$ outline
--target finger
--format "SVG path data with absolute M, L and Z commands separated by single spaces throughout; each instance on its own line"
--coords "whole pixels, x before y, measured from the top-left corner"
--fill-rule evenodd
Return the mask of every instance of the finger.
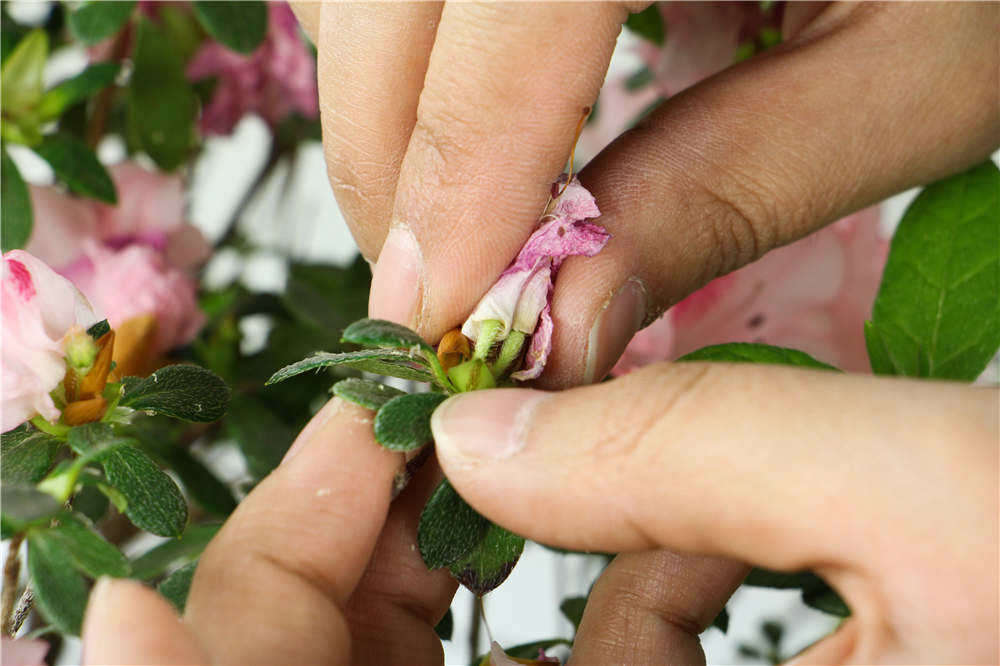
M 413 479 L 403 494 L 394 501 L 378 544 L 367 568 L 348 604 L 347 613 L 353 639 L 352 656 L 356 663 L 377 664 L 424 664 L 441 663 L 444 659 L 442 644 L 433 628 L 445 614 L 457 587 L 455 580 L 446 569 L 429 571 L 416 546 L 416 536 L 420 515 L 426 502 L 442 477 L 439 467 L 433 462 L 424 467 Z
M 302 29 L 313 43 L 315 46 L 318 42 L 319 26 L 320 14 L 322 5 L 318 2 L 312 1 L 296 1 L 288 3 L 296 17 Z
M 431 419 L 439 459 L 449 479 L 470 505 L 505 527 L 533 539 L 568 548 L 613 552 L 662 547 L 729 557 L 775 569 L 828 568 L 842 576 L 861 565 L 891 569 L 901 543 L 918 544 L 933 540 L 935 548 L 919 554 L 907 551 L 907 559 L 934 571 L 941 560 L 963 564 L 965 572 L 983 572 L 982 554 L 996 550 L 988 531 L 975 528 L 996 523 L 989 512 L 996 483 L 988 471 L 996 455 L 998 393 L 945 383 L 884 379 L 769 366 L 682 363 L 651 366 L 613 381 L 559 393 L 509 389 L 465 394 L 448 399 Z M 957 504 L 968 537 L 949 544 L 943 535 L 955 533 Z M 893 525 L 892 531 L 872 531 L 872 525 Z M 927 487 L 928 470 L 934 470 L 935 483 Z
M 444 7 L 420 99 L 416 123 L 401 169 L 390 232 L 374 272 L 369 314 L 415 326 L 431 340 L 460 323 L 524 243 L 545 204 L 551 182 L 563 169 L 582 110 L 594 103 L 629 5 L 613 3 L 528 3 L 515 5 L 456 3 Z
M 341 610 L 360 579 L 381 531 L 389 507 L 392 478 L 403 458 L 380 447 L 373 440 L 370 412 L 336 398 L 326 405 L 300 435 L 285 461 L 242 502 L 202 556 L 193 581 L 186 610 L 186 620 L 218 663 L 345 663 L 349 657 L 350 635 Z
M 1000 7 L 984 4 L 834 3 L 782 46 L 722 72 L 665 102 L 641 126 L 621 137 L 582 171 L 581 180 L 594 194 L 603 214 L 598 220 L 615 235 L 602 252 L 594 258 L 570 258 L 560 270 L 553 301 L 554 336 L 545 385 L 559 387 L 599 380 L 608 372 L 639 325 L 715 277 L 731 271 L 830 222 L 906 188 L 940 178 L 986 158 L 1000 143 L 996 110 L 1000 107 Z
M 658 550 L 646 552 L 620 554 L 599 577 L 590 594 L 573 649 L 571 664 L 608 664 L 613 663 L 654 664 L 658 663 L 681 664 L 705 663 L 705 658 L 698 635 L 708 628 L 747 573 L 748 566 L 731 560 Z
M 152 590 L 135 581 L 101 578 L 95 586 L 88 602 L 83 633 L 83 663 L 101 665 L 177 664 L 182 665 L 208 663 L 208 657 L 188 627 L 181 623 L 177 614 L 165 599 Z
M 378 255 L 388 229 L 400 166 L 417 116 L 417 105 L 442 3 L 432 2 L 370 4 L 362 3 L 326 3 L 313 7 L 307 19 L 316 23 L 317 70 L 323 140 L 329 179 L 341 210 L 364 256 L 373 261 Z

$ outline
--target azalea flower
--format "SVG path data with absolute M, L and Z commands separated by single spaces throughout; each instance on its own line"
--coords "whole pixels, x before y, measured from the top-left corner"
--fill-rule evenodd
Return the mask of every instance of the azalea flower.
M 462 333 L 476 344 L 476 357 L 484 360 L 497 343 L 503 342 L 494 370 L 494 374 L 501 375 L 518 356 L 525 342 L 530 336 L 530 343 L 521 368 L 510 375 L 514 379 L 523 381 L 539 377 L 551 351 L 552 323 L 550 311 L 554 280 L 559 267 L 567 256 L 595 256 L 611 237 L 602 226 L 586 221 L 600 216 L 600 212 L 592 195 L 573 177 L 567 186 L 565 175 L 553 184 L 551 201 L 537 228 L 531 235 L 515 259 L 481 300 L 462 327 Z

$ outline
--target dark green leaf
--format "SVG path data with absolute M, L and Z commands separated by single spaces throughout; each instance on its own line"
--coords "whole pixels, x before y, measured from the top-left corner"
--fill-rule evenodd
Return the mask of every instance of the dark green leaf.
M 821 580 L 822 584 L 803 589 L 802 594 L 802 599 L 805 604 L 820 611 L 839 617 L 848 617 L 851 613 L 850 609 L 837 593 L 828 585 Z
M 871 320 L 864 332 L 875 373 L 973 381 L 982 372 L 1000 345 L 1000 170 L 990 161 L 925 188 L 908 208 L 894 236 Z
M 499 586 L 510 574 L 517 562 L 523 550 L 525 540 L 497 525 L 490 523 L 484 537 L 467 556 L 448 567 L 457 580 L 477 596 L 482 596 Z
M 422 558 L 429 569 L 435 569 L 453 564 L 468 555 L 484 537 L 490 523 L 463 500 L 445 478 L 438 486 L 426 504 L 421 515 L 418 528 L 418 545 Z
M 90 336 L 95 340 L 99 340 L 104 335 L 111 330 L 107 319 L 103 319 L 89 327 L 86 332 Z
M 3 4 L 0 8 L 0 38 L 0 61 L 5 61 L 24 37 L 30 32 L 30 28 L 14 21 L 7 12 L 7 6 Z
M 4 149 L 0 166 L 0 218 L 3 222 L 0 226 L 0 244 L 3 252 L 24 247 L 31 235 L 33 224 L 33 216 L 32 205 L 28 188 L 15 164 Z
M 451 640 L 452 638 L 454 627 L 453 617 L 450 607 L 434 628 L 435 632 L 441 640 Z
M 761 630 L 770 645 L 776 647 L 779 645 L 784 634 L 784 627 L 781 623 L 773 621 L 764 621 L 761 626 Z
M 177 485 L 143 452 L 133 446 L 121 446 L 102 455 L 101 461 L 110 484 L 125 496 L 128 503 L 125 513 L 136 526 L 159 536 L 178 536 L 183 532 L 187 517 L 187 505 Z
M 560 610 L 563 614 L 572 624 L 575 632 L 579 629 L 579 625 L 587 603 L 587 597 L 583 596 L 579 597 L 573 597 L 565 598 L 560 605 Z
M 93 422 L 72 428 L 67 435 L 67 441 L 71 449 L 79 455 L 88 456 L 93 456 L 109 448 L 123 444 L 134 443 L 131 439 L 118 436 L 110 424 L 101 422 Z
M 427 383 L 434 382 L 433 376 L 428 372 L 412 365 L 410 361 L 388 361 L 382 357 L 358 361 L 349 365 L 354 369 L 379 375 Z
M 744 585 L 782 589 L 806 588 L 826 584 L 817 575 L 809 571 L 789 572 L 780 572 L 754 567 L 744 580 Z
M 227 517 L 236 507 L 237 503 L 230 489 L 209 469 L 185 448 L 174 446 L 163 455 L 164 462 L 174 472 L 189 495 L 197 504 L 210 513 Z
M 39 116 L 45 120 L 55 119 L 71 106 L 88 98 L 98 91 L 114 82 L 120 70 L 120 64 L 113 62 L 101 62 L 91 65 L 79 74 L 58 84 L 43 94 L 37 109 Z
M 0 107 L 4 112 L 4 116 L 29 114 L 41 98 L 44 84 L 43 74 L 48 54 L 48 38 L 44 30 L 36 29 L 27 34 L 17 45 L 9 56 L 3 62 L 0 80 Z
M 171 365 L 160 369 L 145 379 L 130 377 L 125 378 L 123 395 L 119 404 L 138 410 L 147 411 L 190 421 L 205 422 L 215 421 L 225 415 L 231 392 L 225 382 L 209 370 L 194 365 Z
M 342 341 L 368 347 L 397 348 L 417 348 L 434 353 L 433 348 L 428 344 L 414 331 L 404 326 L 389 321 L 374 319 L 362 319 L 351 324 L 343 332 Z
M 724 634 L 728 632 L 729 622 L 730 618 L 727 609 L 724 607 L 713 620 L 711 626 L 718 628 Z
M 364 316 L 367 310 L 367 295 L 370 284 L 370 269 L 362 259 L 361 265 L 357 264 L 344 268 L 325 265 L 293 263 L 290 267 L 286 290 L 280 299 L 286 308 L 300 321 L 323 331 L 324 337 L 320 348 L 330 347 L 327 331 L 341 330 L 348 324 Z
M 237 441 L 246 460 L 251 474 L 258 479 L 265 477 L 279 464 L 295 438 L 296 430 L 286 423 L 270 408 L 258 400 L 244 395 L 239 395 L 234 398 L 226 424 L 230 436 Z
M 225 2 L 197 0 L 191 3 L 196 17 L 207 32 L 219 42 L 231 50 L 244 54 L 250 54 L 260 45 L 266 35 L 268 26 L 268 15 L 266 3 L 262 1 L 238 1 L 230 0 Z
M 180 563 L 186 564 L 195 560 L 200 556 L 204 549 L 220 528 L 220 524 L 189 525 L 180 538 L 167 541 L 151 549 L 136 559 L 132 561 L 132 576 L 137 579 L 148 580 L 155 578 L 170 568 Z
M 85 484 L 72 498 L 72 507 L 74 511 L 82 514 L 95 523 L 102 519 L 108 510 L 109 500 L 97 485 Z
M 653 81 L 653 75 L 649 67 L 644 66 L 638 70 L 627 78 L 625 82 L 625 86 L 628 91 L 635 91 L 645 87 Z
M 187 157 L 193 141 L 196 99 L 185 74 L 179 55 L 165 35 L 145 18 L 138 23 L 133 51 L 133 69 L 127 100 L 127 112 L 130 134 L 161 169 L 169 171 L 181 165 Z
M 38 490 L 32 486 L 3 483 L 0 491 L 0 516 L 2 516 L 3 530 L 5 535 L 19 531 L 29 526 L 46 522 L 62 510 L 62 505 L 51 496 Z
M 100 162 L 92 149 L 80 140 L 68 134 L 57 133 L 45 136 L 35 150 L 43 159 L 49 163 L 59 180 L 65 183 L 72 192 L 113 204 L 117 202 L 116 188 L 108 172 Z
M 786 365 L 828 370 L 837 370 L 834 367 L 817 360 L 805 353 L 797 350 L 756 343 L 727 343 L 700 348 L 681 357 L 677 361 L 701 361 L 743 363 L 756 363 Z
M 35 601 L 45 619 L 63 633 L 73 635 L 79 635 L 81 629 L 84 610 L 88 599 L 88 589 L 84 579 L 75 569 L 73 561 L 58 541 L 46 530 L 32 530 L 28 536 L 28 568 L 35 595 Z
M 134 1 L 90 1 L 68 15 L 68 23 L 70 30 L 75 37 L 86 45 L 93 45 L 115 34 L 124 26 L 136 4 Z
M 358 378 L 349 378 L 336 383 L 333 388 L 334 395 L 362 406 L 368 409 L 377 410 L 397 396 L 406 395 L 403 391 L 371 380 Z
M 637 13 L 630 14 L 625 24 L 627 28 L 639 36 L 653 43 L 658 46 L 662 46 L 665 42 L 666 34 L 662 18 L 657 3 L 653 3 L 646 9 Z
M 448 396 L 438 393 L 403 394 L 391 399 L 377 412 L 374 421 L 374 433 L 376 441 L 388 450 L 408 451 L 426 444 L 432 440 L 430 419 L 433 412 Z
M 305 372 L 338 365 L 344 365 L 367 371 L 374 367 L 373 363 L 382 362 L 377 367 L 386 370 L 385 375 L 394 370 L 409 370 L 417 376 L 426 377 L 426 381 L 430 381 L 430 374 L 407 365 L 411 363 L 422 363 L 423 359 L 417 355 L 411 355 L 404 351 L 389 349 L 368 349 L 358 351 L 338 353 L 319 352 L 279 370 L 266 381 L 267 386 L 276 383 Z
M 14 430 L 3 433 L 0 448 L 0 480 L 4 484 L 34 484 L 41 480 L 52 466 L 62 444 L 58 439 L 25 425 Z
M 179 613 L 183 614 L 186 605 L 186 601 L 198 562 L 194 561 L 187 564 L 175 571 L 158 585 L 157 589 L 175 608 Z
M 45 531 L 46 536 L 53 540 L 68 556 L 78 570 L 91 578 L 97 578 L 103 575 L 118 577 L 128 576 L 131 571 L 129 564 L 122 553 L 96 533 L 84 526 L 74 522 L 66 522 Z

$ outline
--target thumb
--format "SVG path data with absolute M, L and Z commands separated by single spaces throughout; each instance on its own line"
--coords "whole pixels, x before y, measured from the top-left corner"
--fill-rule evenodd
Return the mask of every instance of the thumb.
M 957 442 L 976 444 L 961 450 L 987 469 L 991 437 L 995 437 L 995 394 L 957 385 L 869 377 L 769 366 L 681 363 L 655 365 L 610 382 L 556 393 L 517 389 L 474 392 L 449 399 L 433 415 L 432 426 L 442 468 L 460 494 L 480 512 L 516 533 L 556 546 L 613 552 L 661 547 L 730 557 L 785 571 L 832 564 L 854 569 L 861 561 L 882 565 L 889 549 L 884 538 L 872 538 L 873 526 L 890 526 L 898 543 L 919 543 L 927 534 L 952 532 L 956 488 L 988 505 L 992 485 L 989 476 L 955 464 Z M 961 562 L 965 556 L 957 545 L 949 554 Z

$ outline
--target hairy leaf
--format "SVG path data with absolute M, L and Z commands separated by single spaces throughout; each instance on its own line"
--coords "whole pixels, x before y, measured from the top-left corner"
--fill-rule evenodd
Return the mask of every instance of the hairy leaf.
M 468 555 L 484 537 L 490 523 L 463 500 L 447 480 L 443 479 L 423 508 L 418 527 L 418 545 L 422 558 L 429 569 L 435 569 L 453 564 Z
M 58 439 L 27 426 L 22 426 L 16 429 L 3 433 L 0 445 L 0 480 L 4 484 L 34 484 L 41 480 L 52 466 L 62 444 Z
M 80 524 L 73 522 L 65 522 L 44 532 L 68 555 L 77 570 L 92 578 L 97 578 L 103 575 L 118 577 L 128 576 L 132 570 L 128 562 L 120 551 L 95 532 Z
M 352 343 L 368 347 L 399 348 L 407 348 L 416 347 L 434 353 L 433 348 L 428 344 L 414 331 L 397 323 L 375 319 L 362 319 L 351 324 L 343 331 L 342 342 Z
M 491 591 L 503 583 L 512 571 L 522 553 L 525 541 L 523 537 L 514 534 L 491 522 L 483 538 L 467 556 L 448 567 L 457 580 L 477 596 L 481 596 Z
M 333 388 L 333 395 L 357 404 L 368 409 L 378 410 L 395 397 L 405 395 L 403 391 L 371 380 L 358 378 L 349 378 L 336 383 Z
M 62 511 L 62 505 L 51 496 L 38 490 L 32 486 L 4 483 L 0 488 L 0 519 L 2 523 L 4 538 L 31 525 L 42 524 Z
M 157 586 L 157 590 L 174 606 L 178 613 L 183 614 L 186 605 L 186 601 L 198 562 L 194 561 L 183 566 L 171 574 Z
M 388 450 L 408 451 L 426 444 L 432 440 L 430 421 L 433 411 L 448 397 L 438 393 L 403 394 L 391 399 L 377 412 L 374 421 L 374 432 L 376 441 Z
M 134 409 L 157 413 L 189 421 L 212 422 L 225 415 L 232 392 L 222 379 L 207 369 L 191 365 L 172 365 L 159 369 L 147 378 L 125 377 L 124 389 L 120 404 Z
M 75 569 L 73 560 L 49 530 L 37 529 L 28 534 L 28 568 L 34 591 L 35 601 L 45 619 L 63 633 L 71 635 L 79 635 L 82 625 L 83 614 L 89 594 L 85 580 Z
M 358 369 L 375 372 L 372 368 L 376 367 L 386 371 L 379 373 L 401 376 L 393 370 L 410 370 L 416 377 L 426 377 L 426 381 L 430 381 L 431 375 L 408 364 L 423 364 L 423 359 L 418 355 L 411 355 L 407 352 L 393 349 L 368 349 L 358 351 L 337 353 L 319 352 L 279 370 L 267 380 L 266 385 L 274 384 L 308 371 L 339 365 L 344 365 Z
M 187 517 L 187 506 L 183 496 L 174 481 L 166 474 L 143 452 L 133 446 L 120 446 L 102 455 L 101 461 L 110 484 L 124 496 L 128 502 L 125 513 L 136 526 L 159 536 L 178 536 L 183 532 Z

